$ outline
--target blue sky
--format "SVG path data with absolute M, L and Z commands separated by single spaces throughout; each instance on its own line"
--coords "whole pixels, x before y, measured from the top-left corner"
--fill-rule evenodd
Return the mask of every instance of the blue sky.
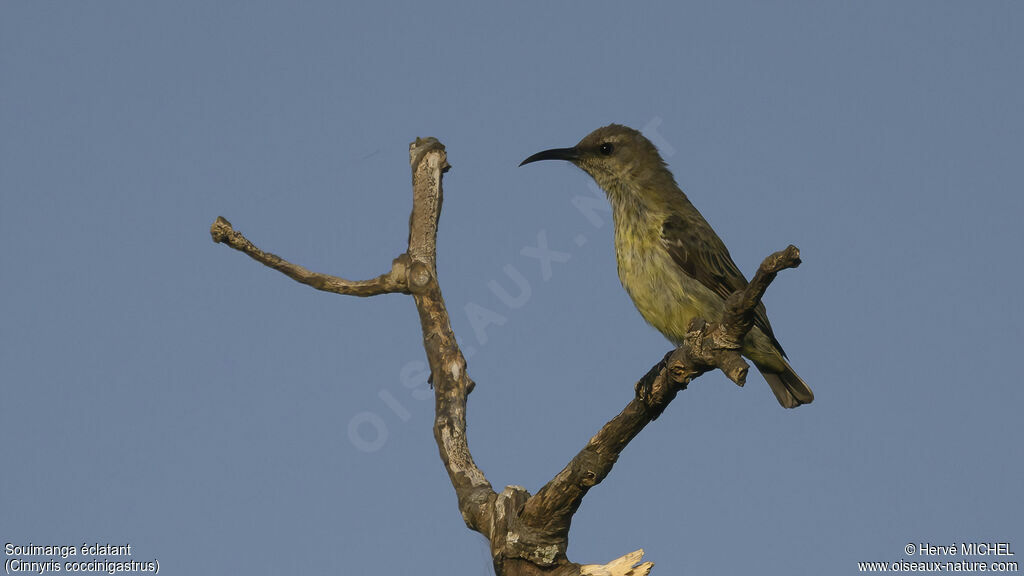
M 209 240 L 208 225 L 222 214 L 259 246 L 312 269 L 355 279 L 381 274 L 404 248 L 411 197 L 407 146 L 416 136 L 435 136 L 447 145 L 450 164 L 439 241 L 439 279 L 477 386 L 469 401 L 469 437 L 474 456 L 496 489 L 516 483 L 536 492 L 631 398 L 633 383 L 670 348 L 640 317 L 617 281 L 608 212 L 580 212 L 580 198 L 594 198 L 589 178 L 568 164 L 516 165 L 536 150 L 571 145 L 595 128 L 615 121 L 643 129 L 656 141 L 683 189 L 719 233 L 748 277 L 764 256 L 791 243 L 801 247 L 804 265 L 781 275 L 765 297 L 777 336 L 816 395 L 815 404 L 784 412 L 757 375 L 741 390 L 716 373 L 700 378 L 630 445 L 609 477 L 588 495 L 574 520 L 569 556 L 580 563 L 605 562 L 642 546 L 659 574 L 853 574 L 858 561 L 905 561 L 907 543 L 1007 542 L 1024 549 L 1021 389 L 1016 359 L 1022 342 L 1024 79 L 1020 73 L 1024 8 L 1012 2 L 742 3 L 376 4 L 182 1 L 157 3 L 5 2 L 0 9 L 0 387 L 0 540 L 17 544 L 132 543 L 136 560 L 156 559 L 171 574 L 219 574 L 492 573 L 485 540 L 464 526 L 430 431 L 432 412 L 415 309 L 409 297 L 347 298 L 316 292 Z M 546 271 L 522 251 L 541 239 L 568 256 Z M 493 322 L 476 331 L 467 314 L 484 309 Z

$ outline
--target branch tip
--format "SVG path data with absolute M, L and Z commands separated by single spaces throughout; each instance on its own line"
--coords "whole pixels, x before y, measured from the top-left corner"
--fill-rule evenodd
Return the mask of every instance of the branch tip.
M 799 249 L 793 245 L 789 245 L 786 249 L 772 254 L 763 261 L 761 267 L 767 273 L 777 273 L 782 270 L 798 267 L 802 262 Z
M 212 225 L 210 231 L 212 239 L 215 243 L 221 243 L 227 240 L 230 233 L 234 231 L 230 221 L 219 215 Z
M 442 173 L 447 172 L 451 167 L 447 160 L 446 149 L 444 145 L 437 139 L 433 137 L 429 137 L 423 138 L 417 137 L 415 141 L 410 144 L 410 165 L 414 173 L 427 153 L 433 151 L 437 151 L 441 153 L 441 164 L 440 168 Z
M 651 561 L 640 563 L 644 553 L 644 549 L 639 549 L 614 560 L 604 565 L 584 565 L 580 567 L 580 572 L 581 576 L 647 576 L 654 565 Z

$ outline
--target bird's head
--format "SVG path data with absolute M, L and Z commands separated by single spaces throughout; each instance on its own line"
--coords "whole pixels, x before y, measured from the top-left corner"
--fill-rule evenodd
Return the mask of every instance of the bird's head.
M 645 190 L 658 187 L 664 177 L 672 178 L 655 146 L 637 130 L 619 124 L 611 124 L 591 132 L 572 148 L 559 148 L 542 151 L 525 159 L 519 166 L 542 160 L 563 160 L 571 162 L 586 172 L 612 197 L 622 191 L 630 191 L 634 194 L 641 194 Z

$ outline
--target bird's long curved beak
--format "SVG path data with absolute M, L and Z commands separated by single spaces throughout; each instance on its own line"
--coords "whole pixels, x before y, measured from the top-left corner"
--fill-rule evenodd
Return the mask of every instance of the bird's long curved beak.
M 538 161 L 545 160 L 562 160 L 574 162 L 580 158 L 580 152 L 576 147 L 564 148 L 551 149 L 536 153 L 522 161 L 519 166 L 521 166 Z

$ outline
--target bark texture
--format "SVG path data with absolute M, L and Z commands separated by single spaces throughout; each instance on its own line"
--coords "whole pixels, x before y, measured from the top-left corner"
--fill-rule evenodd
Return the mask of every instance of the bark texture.
M 521 486 L 508 486 L 497 494 L 472 458 L 466 436 L 466 404 L 475 383 L 468 377 L 466 361 L 456 341 L 436 276 L 436 239 L 443 197 L 442 177 L 449 168 L 445 147 L 434 138 L 418 139 L 410 145 L 413 197 L 407 252 L 393 259 L 390 271 L 370 280 L 356 281 L 310 271 L 256 247 L 221 216 L 210 226 L 213 240 L 247 254 L 255 260 L 317 290 L 364 297 L 390 293 L 411 294 L 416 303 L 435 392 L 435 419 L 433 430 L 439 453 L 456 493 L 459 509 L 466 525 L 489 540 L 496 575 L 503 576 L 643 576 L 650 572 L 653 562 L 642 562 L 643 550 L 633 551 L 608 563 L 582 565 L 569 561 L 566 555 L 571 520 L 586 493 L 609 474 L 622 450 L 647 424 L 657 418 L 688 383 L 705 372 L 717 368 L 742 387 L 749 367 L 739 353 L 739 344 L 753 324 L 753 312 L 777 272 L 800 265 L 799 252 L 793 245 L 766 258 L 747 287 L 729 297 L 727 313 L 719 324 L 694 320 L 683 344 L 668 354 L 634 385 L 635 394 L 623 410 L 602 427 L 583 448 L 553 479 L 533 495 Z

